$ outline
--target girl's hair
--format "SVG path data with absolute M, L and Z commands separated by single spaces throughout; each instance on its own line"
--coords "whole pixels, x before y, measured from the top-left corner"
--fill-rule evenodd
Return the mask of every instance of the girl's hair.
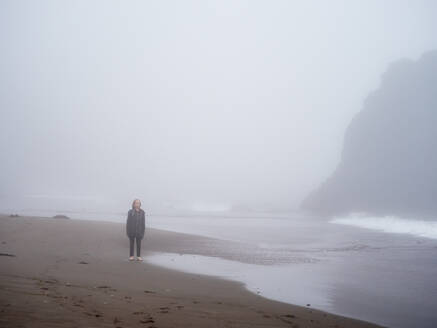
M 138 201 L 140 202 L 140 208 L 141 206 L 141 201 L 139 199 L 134 199 L 132 203 L 132 208 L 134 208 L 135 201 L 139 200 Z

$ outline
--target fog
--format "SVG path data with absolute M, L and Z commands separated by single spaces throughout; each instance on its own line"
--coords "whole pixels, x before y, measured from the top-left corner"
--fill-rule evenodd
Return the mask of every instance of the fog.
M 0 2 L 0 71 L 1 150 L 0 195 L 2 208 L 8 208 L 8 200 L 20 198 L 24 205 L 41 201 L 68 200 L 71 207 L 126 209 L 133 198 L 140 197 L 146 209 L 157 211 L 168 208 L 210 209 L 245 208 L 264 210 L 290 210 L 296 208 L 305 196 L 331 174 L 340 159 L 344 132 L 352 117 L 360 110 L 367 95 L 379 86 L 381 75 L 390 63 L 401 58 L 417 59 L 425 51 L 437 48 L 437 4 L 433 1 L 93 1 L 4 1 Z

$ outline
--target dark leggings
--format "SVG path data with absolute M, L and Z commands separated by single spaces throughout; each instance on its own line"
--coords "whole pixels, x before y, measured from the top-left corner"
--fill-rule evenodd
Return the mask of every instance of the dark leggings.
M 138 237 L 129 237 L 130 243 L 130 255 L 131 257 L 134 256 L 134 243 L 136 239 L 136 251 L 137 257 L 140 257 L 141 249 L 141 242 L 142 238 Z

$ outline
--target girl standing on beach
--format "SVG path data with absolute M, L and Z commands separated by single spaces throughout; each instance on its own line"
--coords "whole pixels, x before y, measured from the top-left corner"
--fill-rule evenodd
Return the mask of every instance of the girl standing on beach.
M 139 199 L 135 199 L 132 204 L 132 208 L 128 212 L 126 226 L 126 233 L 129 238 L 130 242 L 130 255 L 129 259 L 130 261 L 134 260 L 134 244 L 136 241 L 136 253 L 138 261 L 142 261 L 141 254 L 141 242 L 144 236 L 145 232 L 145 212 L 141 208 L 141 202 Z

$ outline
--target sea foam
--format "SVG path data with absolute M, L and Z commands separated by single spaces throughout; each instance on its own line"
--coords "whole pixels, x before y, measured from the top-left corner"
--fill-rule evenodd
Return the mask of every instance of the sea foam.
M 430 221 L 415 219 L 400 218 L 395 216 L 382 216 L 384 217 L 367 216 L 363 214 L 354 213 L 346 217 L 335 217 L 329 222 L 331 223 L 347 225 L 370 229 L 382 231 L 388 233 L 397 233 L 406 234 L 433 239 L 437 239 L 437 220 Z

